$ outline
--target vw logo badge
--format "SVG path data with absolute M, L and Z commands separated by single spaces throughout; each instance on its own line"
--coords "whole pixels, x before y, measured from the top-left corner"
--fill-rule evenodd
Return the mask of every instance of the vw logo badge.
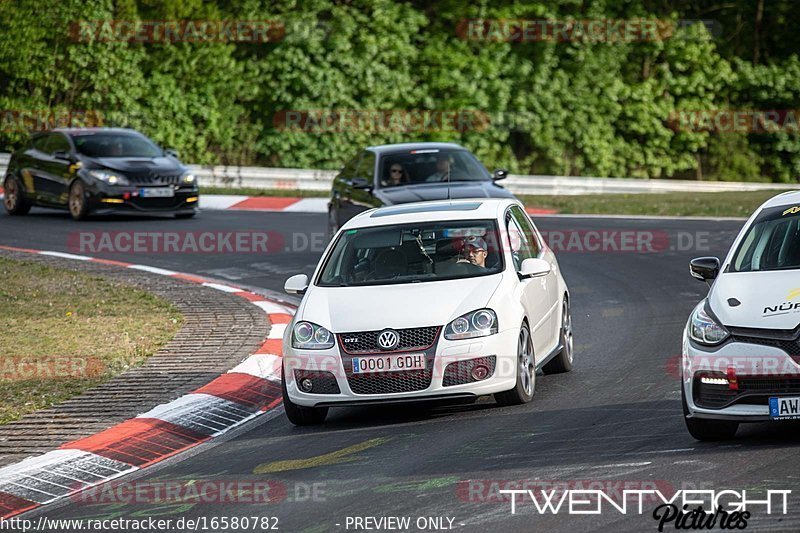
M 391 350 L 397 347 L 399 343 L 399 334 L 395 330 L 387 329 L 380 332 L 378 338 L 378 344 L 381 349 L 386 350 Z

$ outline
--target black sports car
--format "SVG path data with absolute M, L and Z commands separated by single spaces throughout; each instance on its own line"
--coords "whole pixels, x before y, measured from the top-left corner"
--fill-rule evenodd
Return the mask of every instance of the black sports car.
M 128 129 L 104 128 L 70 129 L 52 130 L 34 135 L 23 147 L 12 154 L 4 181 L 4 207 L 10 215 L 26 214 L 32 206 L 67 208 L 74 219 L 80 220 L 90 213 L 129 212 L 173 212 L 178 217 L 190 217 L 196 215 L 199 196 L 196 178 L 177 158 L 174 152 L 162 149 L 141 133 Z
M 421 201 L 463 198 L 514 198 L 513 194 L 494 182 L 507 176 L 506 170 L 497 170 L 491 175 L 473 154 L 459 145 L 450 143 L 411 143 L 367 147 L 348 162 L 334 179 L 329 206 L 329 231 L 331 236 L 349 219 L 361 212 L 375 207 Z

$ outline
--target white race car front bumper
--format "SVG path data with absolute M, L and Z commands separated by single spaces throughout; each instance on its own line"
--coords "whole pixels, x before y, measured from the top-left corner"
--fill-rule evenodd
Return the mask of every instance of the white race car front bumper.
M 322 406 L 370 403 L 382 403 L 477 396 L 494 394 L 512 389 L 516 383 L 518 330 L 509 329 L 490 336 L 454 341 L 449 341 L 440 337 L 431 349 L 433 367 L 427 367 L 431 370 L 430 384 L 426 387 L 407 392 L 356 394 L 348 381 L 352 378 L 343 360 L 352 356 L 341 353 L 338 344 L 327 350 L 303 350 L 291 348 L 289 341 L 284 343 L 283 365 L 287 391 L 291 402 L 304 406 Z M 448 372 L 447 368 L 451 363 L 489 357 L 496 357 L 492 374 L 484 379 L 461 384 L 445 385 L 443 381 Z M 301 391 L 296 379 L 296 373 L 303 375 L 303 371 L 324 372 L 329 384 L 334 377 L 339 392 L 332 394 Z M 402 372 L 386 372 L 379 375 L 395 374 L 399 378 Z

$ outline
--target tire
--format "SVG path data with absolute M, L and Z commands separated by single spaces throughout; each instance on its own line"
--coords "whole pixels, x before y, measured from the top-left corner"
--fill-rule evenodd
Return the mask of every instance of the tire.
M 546 374 L 554 374 L 567 372 L 571 371 L 573 364 L 573 337 L 571 313 L 569 301 L 565 295 L 562 305 L 562 320 L 559 343 L 563 346 L 562 350 L 541 369 Z
M 735 437 L 739 424 L 738 422 L 693 418 L 688 417 L 689 412 L 684 389 L 683 382 L 681 382 L 681 391 L 684 420 L 691 436 L 700 441 L 718 441 L 729 440 Z
M 494 396 L 497 403 L 502 406 L 518 405 L 530 402 L 535 392 L 536 373 L 534 359 L 533 347 L 528 324 L 524 322 L 520 329 L 517 346 L 517 374 L 515 387 L 507 391 L 495 394 Z
M 183 213 L 175 214 L 175 218 L 178 219 L 187 219 L 195 217 L 196 213 L 197 212 L 192 212 L 190 213 Z
M 88 206 L 86 200 L 86 194 L 84 182 L 76 179 L 71 186 L 69 190 L 68 205 L 71 217 L 76 221 L 84 219 L 88 214 Z
M 5 179 L 4 186 L 4 199 L 3 201 L 5 209 L 9 215 L 19 216 L 27 214 L 31 207 L 31 203 L 25 198 L 23 189 L 17 178 L 13 176 L 9 176 Z
M 282 377 L 281 382 L 284 408 L 288 419 L 293 424 L 297 426 L 305 426 L 322 424 L 324 422 L 328 412 L 328 407 L 321 408 L 301 406 L 293 403 L 289 398 L 284 377 Z

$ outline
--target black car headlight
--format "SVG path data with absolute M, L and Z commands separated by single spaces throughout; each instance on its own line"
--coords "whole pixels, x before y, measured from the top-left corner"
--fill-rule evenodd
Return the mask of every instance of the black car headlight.
M 306 321 L 296 322 L 292 331 L 292 347 L 302 349 L 327 349 L 333 347 L 334 343 L 334 338 L 332 333 L 324 327 Z
M 192 185 L 196 184 L 197 180 L 195 175 L 192 172 L 188 171 L 182 175 L 181 179 L 181 183 L 185 185 Z
M 100 170 L 88 170 L 89 175 L 110 185 L 120 185 L 125 186 L 130 184 L 127 178 L 121 174 L 116 172 Z
M 459 317 L 450 322 L 445 328 L 444 337 L 449 340 L 458 340 L 486 336 L 498 333 L 498 323 L 496 313 L 490 309 L 480 309 L 466 314 Z
M 691 316 L 688 328 L 688 333 L 691 339 L 695 342 L 702 345 L 711 346 L 719 344 L 729 336 L 729 332 L 721 325 L 717 323 L 713 316 L 706 309 L 706 303 L 705 301 L 696 307 Z

